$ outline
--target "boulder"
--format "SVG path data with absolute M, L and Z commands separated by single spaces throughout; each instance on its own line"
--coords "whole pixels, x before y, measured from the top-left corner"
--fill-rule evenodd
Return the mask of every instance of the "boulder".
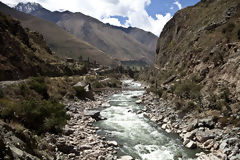
M 191 140 L 189 140 L 189 142 L 184 146 L 191 149 L 193 149 L 197 147 L 197 146 L 195 142 Z
M 93 110 L 85 109 L 84 112 L 84 116 L 89 116 L 96 120 L 102 120 L 101 116 L 100 115 L 100 111 L 98 110 Z
M 118 146 L 118 143 L 115 141 L 107 141 L 108 145 L 116 147 Z
M 134 160 L 133 157 L 126 155 L 127 156 L 122 156 L 118 159 L 116 160 Z
M 214 139 L 215 138 L 215 134 L 209 130 L 205 130 L 207 131 L 198 131 L 196 132 L 196 136 L 197 140 L 201 143 L 203 143 L 209 139 Z
M 134 103 L 138 104 L 141 104 L 142 102 L 141 98 L 140 100 L 138 100 Z

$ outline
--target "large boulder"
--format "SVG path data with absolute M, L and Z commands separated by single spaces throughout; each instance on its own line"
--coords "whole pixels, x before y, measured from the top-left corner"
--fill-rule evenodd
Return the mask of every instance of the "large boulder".
M 102 120 L 101 116 L 100 115 L 100 111 L 99 110 L 95 110 L 85 109 L 84 112 L 84 116 L 89 116 L 96 120 Z

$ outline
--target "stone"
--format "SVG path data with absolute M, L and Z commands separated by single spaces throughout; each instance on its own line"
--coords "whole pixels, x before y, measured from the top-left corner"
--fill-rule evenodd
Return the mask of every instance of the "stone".
M 92 149 L 92 146 L 88 145 L 83 145 L 79 147 L 79 150 L 82 151 Z
M 210 140 L 205 141 L 202 146 L 203 149 L 210 149 L 214 146 L 215 142 L 213 139 L 208 139 Z
M 193 149 L 197 147 L 197 146 L 195 142 L 191 140 L 189 140 L 189 142 L 184 146 L 191 149 Z
M 165 130 L 167 128 L 167 124 L 163 124 L 161 128 Z
M 184 139 L 188 139 L 192 140 L 196 133 L 196 130 L 191 131 L 193 132 L 188 132 L 184 135 Z
M 103 102 L 101 106 L 103 107 L 107 107 L 106 108 L 111 106 L 109 102 L 105 102 L 104 103 Z
M 214 128 L 215 124 L 214 120 L 213 122 L 213 118 L 211 115 L 210 117 L 199 120 L 199 124 L 203 124 L 201 125 L 203 126 L 199 125 L 199 127 L 205 127 L 212 129 Z
M 138 104 L 141 104 L 142 102 L 141 98 L 140 100 L 138 100 L 134 103 Z
M 196 119 L 192 121 L 193 122 L 189 124 L 186 130 L 188 131 L 186 132 L 189 132 L 193 130 L 197 127 L 198 123 L 198 120 Z
M 209 139 L 214 139 L 215 138 L 215 134 L 210 131 L 211 130 L 207 130 L 205 131 L 198 131 L 196 132 L 196 136 L 197 140 L 201 143 L 203 143 Z
M 107 141 L 108 144 L 115 147 L 119 145 L 118 144 L 116 141 Z
M 118 159 L 116 160 L 134 160 L 133 157 L 126 155 L 124 156 L 122 156 Z
M 91 110 L 85 109 L 84 112 L 84 116 L 89 116 L 96 120 L 101 120 L 100 113 L 100 111 L 98 110 Z

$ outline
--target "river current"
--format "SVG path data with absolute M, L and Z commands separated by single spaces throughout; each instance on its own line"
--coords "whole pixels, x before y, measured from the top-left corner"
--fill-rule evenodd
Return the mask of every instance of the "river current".
M 135 103 L 141 95 L 143 95 L 145 91 L 143 87 L 140 83 L 135 82 L 131 80 L 124 80 L 123 83 L 124 88 L 122 92 L 112 95 L 108 100 L 111 106 L 101 111 L 101 115 L 107 119 L 102 121 L 97 122 L 97 126 L 101 128 L 101 134 L 105 134 L 108 139 L 112 140 L 117 141 L 120 147 L 118 154 L 121 155 L 129 155 L 133 157 L 138 160 L 188 160 L 195 159 L 195 155 L 199 150 L 192 150 L 185 148 L 180 140 L 177 135 L 167 133 L 155 124 L 143 116 L 143 114 L 137 114 L 137 111 L 144 107 Z

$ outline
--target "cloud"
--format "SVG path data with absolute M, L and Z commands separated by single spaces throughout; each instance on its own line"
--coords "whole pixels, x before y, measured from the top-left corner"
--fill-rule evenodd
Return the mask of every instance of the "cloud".
M 179 9 L 182 9 L 182 6 L 180 2 L 176 1 L 173 3 L 178 6 Z
M 131 26 L 140 28 L 144 30 L 152 32 L 158 36 L 166 23 L 171 17 L 170 13 L 164 14 L 166 15 L 157 14 L 152 18 L 147 12 L 145 8 L 151 4 L 151 0 L 100 0 L 71 0 L 65 1 L 61 0 L 0 0 L 4 3 L 7 3 L 12 5 L 21 2 L 35 2 L 39 3 L 44 7 L 52 11 L 59 10 L 68 10 L 74 12 L 82 12 L 82 13 L 93 17 L 105 23 L 109 23 L 113 25 L 121 26 L 126 27 Z M 113 16 L 127 17 L 126 22 L 121 24 L 117 18 L 113 18 Z M 173 3 L 176 4 L 181 9 L 181 5 L 177 0 Z
M 112 25 L 118 26 L 122 26 L 122 25 L 118 19 L 116 18 L 106 18 L 102 19 L 103 24 L 104 23 L 108 23 Z

